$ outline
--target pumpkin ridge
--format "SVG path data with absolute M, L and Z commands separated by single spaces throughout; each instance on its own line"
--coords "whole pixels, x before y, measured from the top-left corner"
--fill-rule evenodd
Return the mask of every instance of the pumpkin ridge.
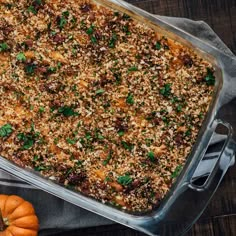
M 16 219 L 11 222 L 10 223 L 11 226 L 13 226 L 22 228 L 32 230 L 38 230 L 39 226 L 38 217 L 37 219 L 36 215 L 30 214 L 32 215 L 27 215 Z M 27 223 L 25 226 L 25 220 Z M 28 224 L 30 224 L 30 225 L 26 225 Z
M 13 214 L 8 215 L 8 219 L 11 223 L 14 220 L 20 218 L 18 217 L 26 216 L 30 215 L 35 214 L 35 211 L 31 203 L 27 201 L 25 201 L 17 207 L 12 213 Z
M 31 229 L 22 228 L 15 226 L 9 226 L 8 230 L 10 231 L 12 235 L 21 236 L 37 236 L 37 232 L 35 230 Z
M 3 218 L 8 218 L 20 205 L 24 203 L 24 200 L 22 198 L 15 195 L 10 195 L 12 196 L 8 196 L 5 202 L 4 207 L 4 211 L 6 216 Z M 10 207 L 14 202 L 15 207 L 14 205 L 14 208 L 12 208 L 12 211 L 9 211 L 7 210 L 10 204 Z
M 5 211 L 4 210 L 6 201 L 8 198 L 8 196 L 6 195 L 0 195 L 0 210 L 1 208 L 3 218 L 7 217 L 5 215 Z

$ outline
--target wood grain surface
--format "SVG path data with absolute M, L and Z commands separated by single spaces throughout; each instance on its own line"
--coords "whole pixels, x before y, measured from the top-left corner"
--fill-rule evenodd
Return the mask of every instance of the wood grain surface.
M 152 13 L 169 16 L 184 17 L 196 20 L 202 20 L 208 23 L 226 44 L 236 55 L 236 0 L 126 0 L 129 2 Z M 207 208 L 201 217 L 193 227 L 187 234 L 187 236 L 236 236 L 236 165 L 233 165 L 227 173 L 220 186 Z M 57 234 L 58 236 L 63 235 L 77 236 L 81 235 L 92 236 L 140 236 L 145 234 L 140 233 L 117 224 L 110 226 L 103 226 L 72 231 L 62 234 Z

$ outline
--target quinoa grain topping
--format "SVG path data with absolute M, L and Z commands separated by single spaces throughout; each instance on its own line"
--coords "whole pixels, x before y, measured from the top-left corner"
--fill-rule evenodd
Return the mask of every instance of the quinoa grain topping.
M 126 15 L 95 4 L 91 1 L 69 0 L 0 0 L 0 155 L 25 168 L 33 169 L 52 180 L 108 204 L 120 207 L 125 210 L 137 212 L 152 210 L 166 194 L 181 170 L 190 152 L 210 103 L 215 81 L 213 66 L 190 49 L 170 39 Z

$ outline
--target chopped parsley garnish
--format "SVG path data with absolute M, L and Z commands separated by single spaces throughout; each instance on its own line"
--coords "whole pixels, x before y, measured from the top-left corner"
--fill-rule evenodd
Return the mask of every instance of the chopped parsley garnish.
M 36 65 L 34 64 L 28 64 L 26 65 L 25 66 L 25 73 L 29 75 L 33 75 L 35 71 L 36 67 Z
M 8 50 L 9 50 L 9 48 L 8 44 L 4 42 L 5 43 L 0 43 L 0 52 L 4 52 Z
M 121 74 L 122 73 L 116 73 L 112 74 L 114 75 L 116 81 L 116 85 L 120 85 L 122 81 Z
M 129 72 L 138 71 L 138 68 L 135 66 L 133 66 L 129 68 L 128 71 Z
M 124 33 L 125 31 L 126 35 L 130 35 L 132 33 L 129 31 L 129 27 L 130 26 L 126 25 L 124 26 L 123 27 L 123 31 Z
M 94 33 L 94 29 L 95 27 L 96 26 L 92 25 L 87 29 L 86 33 L 89 35 L 92 35 Z
M 124 186 L 127 186 L 131 184 L 133 180 L 130 176 L 131 175 L 126 174 L 126 175 L 118 177 L 117 180 L 118 183 Z
M 115 48 L 116 43 L 117 39 L 117 34 L 116 33 L 112 33 L 112 36 L 110 40 L 108 45 L 110 49 L 111 48 Z
M 130 16 L 125 13 L 124 13 L 122 17 L 123 20 L 129 20 L 130 18 Z
M 107 157 L 103 162 L 103 164 L 104 166 L 108 164 L 112 157 L 112 151 L 110 151 Z
M 168 97 L 171 93 L 171 84 L 165 84 L 163 88 L 160 89 L 160 95 L 161 93 L 164 97 Z
M 73 107 L 65 106 L 61 107 L 58 109 L 58 112 L 66 117 L 74 116 L 78 116 L 78 113 L 74 111 Z
M 96 128 L 95 131 L 95 138 L 98 140 L 103 140 L 104 138 L 100 130 Z
M 74 139 L 67 138 L 66 141 L 67 143 L 72 145 L 76 144 L 77 140 L 76 138 Z
M 150 161 L 153 162 L 155 161 L 155 155 L 153 151 L 150 151 L 150 153 L 149 151 L 147 155 Z
M 124 148 L 129 151 L 131 152 L 133 150 L 134 146 L 133 144 L 125 142 L 126 141 L 121 141 L 121 143 L 123 147 Z
M 189 129 L 185 132 L 185 136 L 190 136 L 191 134 L 191 130 Z
M 62 13 L 62 16 L 58 16 L 57 19 L 57 23 L 58 27 L 62 30 L 65 26 L 67 23 L 67 18 L 66 14 Z
M 45 111 L 45 108 L 41 106 L 39 108 L 39 112 L 42 113 Z
M 132 94 L 131 93 L 129 94 L 128 95 L 126 99 L 126 103 L 130 105 L 133 105 L 134 103 L 134 99 Z
M 13 132 L 13 128 L 12 128 L 11 124 L 7 124 L 3 125 L 0 129 L 0 137 L 7 137 Z
M 155 48 L 158 50 L 162 49 L 161 48 L 161 43 L 160 42 L 156 42 Z
M 101 95 L 106 91 L 103 89 L 99 89 L 94 93 L 97 95 Z
M 36 171 L 40 171 L 48 169 L 47 167 L 41 165 L 39 166 L 34 167 L 35 172 Z
M 178 105 L 176 109 L 177 112 L 181 112 L 182 110 L 182 106 L 180 105 Z
M 88 141 L 92 140 L 92 135 L 91 134 L 87 132 L 85 135 L 86 140 L 88 140 Z
M 97 43 L 97 38 L 95 36 L 91 36 L 91 42 L 95 44 Z
M 174 171 L 171 175 L 171 178 L 176 178 L 180 173 L 182 169 L 182 165 L 178 165 Z
M 29 148 L 33 147 L 34 143 L 35 143 L 37 138 L 39 137 L 39 133 L 37 132 L 31 132 L 26 134 L 22 133 L 19 133 L 17 136 L 18 139 L 23 143 L 21 149 L 26 150 L 31 149 Z
M 70 14 L 69 11 L 64 11 L 62 14 L 63 16 L 68 18 Z
M 32 6 L 32 5 L 28 7 L 27 11 L 32 13 L 36 15 L 37 13 L 37 11 L 34 6 Z
M 121 136 L 123 136 L 125 132 L 126 131 L 121 130 L 119 132 L 118 130 L 118 135 Z
M 212 71 L 208 68 L 207 69 L 207 74 L 205 78 L 204 77 L 204 81 L 205 81 L 207 85 L 211 86 L 215 85 L 215 76 L 214 76 Z
M 16 59 L 19 61 L 26 61 L 26 58 L 24 53 L 22 52 L 21 52 L 17 54 Z

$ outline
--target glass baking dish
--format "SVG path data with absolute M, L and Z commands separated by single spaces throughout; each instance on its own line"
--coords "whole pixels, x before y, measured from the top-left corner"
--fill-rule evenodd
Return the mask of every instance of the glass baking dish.
M 138 20 L 148 25 L 164 35 L 176 40 L 187 46 L 192 48 L 204 58 L 211 61 L 216 70 L 216 84 L 212 102 L 202 127 L 199 133 L 198 138 L 188 158 L 187 162 L 170 191 L 162 202 L 159 208 L 147 213 L 140 215 L 136 215 L 131 213 L 127 213 L 92 199 L 84 196 L 78 192 L 74 192 L 43 177 L 31 170 L 24 169 L 0 157 L 0 167 L 6 171 L 45 191 L 69 202 L 112 220 L 143 232 L 149 235 L 180 235 L 187 231 L 195 222 L 204 210 L 216 190 L 228 168 L 233 164 L 236 147 L 235 141 L 236 135 L 229 118 L 226 118 L 221 115 L 221 111 L 227 107 L 234 108 L 231 104 L 234 100 L 236 96 L 236 59 L 229 56 L 220 51 L 216 48 L 206 43 L 178 28 L 156 17 L 121 0 L 95 0 L 96 3 L 101 4 L 128 14 Z

